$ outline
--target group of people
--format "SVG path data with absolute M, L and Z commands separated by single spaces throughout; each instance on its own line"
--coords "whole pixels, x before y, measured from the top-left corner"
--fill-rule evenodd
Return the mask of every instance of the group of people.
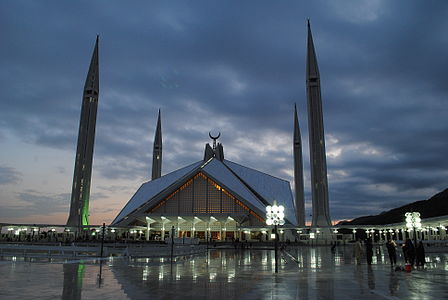
M 403 244 L 402 249 L 405 261 L 405 263 L 409 263 L 412 266 L 416 265 L 417 266 L 424 266 L 425 262 L 425 251 L 424 246 L 422 241 L 419 242 L 417 246 L 414 245 L 410 239 L 407 239 L 405 243 Z
M 402 244 L 402 249 L 405 262 L 410 264 L 412 266 L 424 266 L 425 262 L 425 248 L 421 240 L 416 247 L 414 245 L 410 239 L 407 239 L 403 245 Z M 372 239 L 366 239 L 365 244 L 365 250 L 361 243 L 361 241 L 357 240 L 354 246 L 353 256 L 355 257 L 357 264 L 360 264 L 365 252 L 367 263 L 368 265 L 372 265 L 373 251 Z M 396 249 L 397 245 L 394 240 L 390 239 L 386 244 L 386 248 L 387 248 L 391 266 L 396 266 L 397 262 L 397 256 Z

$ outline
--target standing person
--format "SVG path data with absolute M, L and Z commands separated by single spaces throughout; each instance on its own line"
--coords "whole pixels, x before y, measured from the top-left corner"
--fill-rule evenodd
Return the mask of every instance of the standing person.
M 405 262 L 409 263 L 412 267 L 414 265 L 415 259 L 415 248 L 411 240 L 409 239 L 408 238 L 403 246 L 403 250 L 405 258 Z
M 363 248 L 359 239 L 355 242 L 354 246 L 353 255 L 354 256 L 356 260 L 356 264 L 361 264 L 361 259 L 363 255 Z
M 416 249 L 416 266 L 421 266 L 423 267 L 425 263 L 425 251 L 424 246 L 422 242 L 423 241 L 420 241 Z
M 373 247 L 372 242 L 370 238 L 367 238 L 366 241 L 365 246 L 366 250 L 366 254 L 367 264 L 370 265 L 372 264 L 373 251 Z
M 396 265 L 397 258 L 396 253 L 396 244 L 391 238 L 386 244 L 391 265 L 392 266 Z

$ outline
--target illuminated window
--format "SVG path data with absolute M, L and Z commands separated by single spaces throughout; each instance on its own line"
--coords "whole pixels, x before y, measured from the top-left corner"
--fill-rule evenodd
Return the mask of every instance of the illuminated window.
M 147 212 L 174 215 L 186 215 L 200 213 L 205 213 L 216 214 L 220 213 L 229 214 L 238 213 L 249 214 L 261 222 L 265 221 L 246 205 L 232 195 L 219 185 L 212 180 L 208 178 L 202 173 L 199 173 L 189 180 L 178 189 Z

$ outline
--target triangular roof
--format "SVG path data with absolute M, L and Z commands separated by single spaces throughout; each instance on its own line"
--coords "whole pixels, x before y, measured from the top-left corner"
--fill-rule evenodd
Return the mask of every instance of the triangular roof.
M 114 220 L 112 224 L 116 225 L 132 214 L 136 217 L 140 215 L 140 211 L 144 210 L 162 200 L 168 194 L 199 172 L 202 172 L 212 179 L 261 216 L 265 216 L 265 209 L 266 205 L 271 204 L 275 198 L 279 204 L 285 205 L 285 214 L 288 221 L 294 224 L 296 223 L 295 212 L 291 191 L 288 182 L 255 170 L 237 164 L 226 160 L 223 162 L 214 157 L 206 162 L 200 161 L 151 181 L 144 183 L 138 190 Z
M 285 208 L 285 218 L 293 224 L 296 224 L 296 212 L 293 198 L 289 182 L 285 180 L 270 175 L 241 165 L 227 160 L 224 160 L 225 165 L 231 169 L 241 180 L 257 193 L 266 201 L 271 205 L 275 199 L 279 205 L 283 205 Z
M 200 167 L 203 161 L 199 161 L 190 165 L 172 172 L 161 177 L 157 179 L 149 181 L 141 185 L 141 186 L 117 216 L 111 224 L 115 224 L 143 205 L 148 201 L 158 194 L 172 185 L 186 177 L 193 171 Z
M 246 200 L 250 205 L 259 210 L 263 216 L 265 212 L 265 205 L 249 190 L 247 186 L 246 186 L 219 160 L 214 158 L 202 168 L 205 173 L 232 192 L 238 198 Z

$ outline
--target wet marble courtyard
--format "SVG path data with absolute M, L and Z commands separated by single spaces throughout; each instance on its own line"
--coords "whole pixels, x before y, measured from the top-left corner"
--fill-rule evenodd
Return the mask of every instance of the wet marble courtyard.
M 179 258 L 172 265 L 167 258 L 151 259 L 107 258 L 100 263 L 97 259 L 82 259 L 3 257 L 0 261 L 0 299 L 365 299 L 448 299 L 448 254 L 429 253 L 425 269 L 415 269 L 410 273 L 395 270 L 389 265 L 387 256 L 381 248 L 377 248 L 372 265 L 354 263 L 351 246 L 337 248 L 335 253 L 331 252 L 329 247 L 304 247 L 287 249 L 296 262 L 287 255 L 282 258 L 278 274 L 274 273 L 273 250 L 246 250 L 223 249 L 211 250 L 206 254 Z M 101 282 L 98 278 L 101 269 Z M 404 263 L 399 257 L 399 263 Z

